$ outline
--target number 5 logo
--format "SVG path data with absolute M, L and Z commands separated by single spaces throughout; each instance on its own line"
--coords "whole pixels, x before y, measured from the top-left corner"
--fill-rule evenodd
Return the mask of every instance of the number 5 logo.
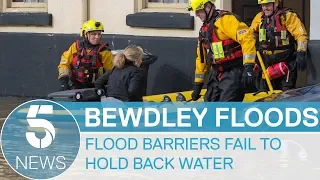
M 51 144 L 55 137 L 55 131 L 54 127 L 48 120 L 44 119 L 36 119 L 36 115 L 39 114 L 53 114 L 53 106 L 51 105 L 31 105 L 28 112 L 27 117 L 27 121 L 30 127 L 33 128 L 42 128 L 44 129 L 46 133 L 44 138 L 40 139 L 36 137 L 35 132 L 26 132 L 26 138 L 30 145 L 31 145 L 36 148 L 45 148 L 49 146 Z

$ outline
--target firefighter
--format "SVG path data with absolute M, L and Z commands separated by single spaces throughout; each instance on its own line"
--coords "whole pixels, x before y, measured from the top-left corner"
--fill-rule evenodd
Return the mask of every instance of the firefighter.
M 253 73 L 253 69 L 256 55 L 255 42 L 252 35 L 248 34 L 248 26 L 238 18 L 238 16 L 230 12 L 216 9 L 215 4 L 215 0 L 189 0 L 188 11 L 195 11 L 196 16 L 200 18 L 203 23 L 199 33 L 197 53 L 194 86 L 192 94 L 192 100 L 197 101 L 200 97 L 200 93 L 205 81 L 206 76 L 207 78 L 207 91 L 204 97 L 204 101 L 243 101 L 246 87 L 253 86 L 254 80 Z
M 262 12 L 258 13 L 253 20 L 250 28 L 250 32 L 256 35 L 257 48 L 261 54 L 262 58 L 267 69 L 267 73 L 273 85 L 274 89 L 283 90 L 283 91 L 295 88 L 298 70 L 302 71 L 306 69 L 307 64 L 306 60 L 307 44 L 308 39 L 306 30 L 298 15 L 292 9 L 280 7 L 281 0 L 258 0 L 258 4 L 261 4 Z M 262 75 L 258 61 L 257 63 L 257 69 L 260 77 L 257 83 L 257 88 L 263 91 L 267 90 L 265 75 Z
M 89 20 L 84 23 L 81 29 L 80 35 L 82 38 L 81 42 L 78 40 L 71 45 L 68 50 L 63 53 L 61 57 L 61 60 L 58 66 L 58 71 L 59 73 L 58 78 L 60 82 L 60 91 L 72 89 L 93 88 L 95 80 L 105 72 L 111 69 L 113 65 L 112 64 L 113 56 L 111 52 L 108 48 L 108 43 L 101 43 L 102 32 L 104 32 L 104 28 L 102 23 L 98 21 L 93 20 Z M 71 84 L 68 83 L 70 79 Z

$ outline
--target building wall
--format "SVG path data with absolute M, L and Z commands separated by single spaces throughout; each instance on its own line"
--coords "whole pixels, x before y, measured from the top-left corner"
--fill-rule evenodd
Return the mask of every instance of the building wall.
M 24 26 L 8 25 L 0 27 L 0 32 L 12 32 L 33 33 L 44 33 L 48 34 L 59 33 L 65 34 L 80 33 L 80 28 L 83 22 L 87 20 L 87 5 L 86 7 L 87 0 L 48 0 L 47 12 L 52 15 L 52 26 L 45 27 L 29 26 Z M 6 9 L 3 6 L 2 9 Z
M 38 10 L 52 15 L 52 24 L 44 24 L 35 25 L 30 22 L 30 14 L 20 14 L 21 9 L 16 8 L 12 8 L 4 3 L 7 0 L 0 0 L 0 6 L 2 10 L 2 14 L 11 18 L 3 20 L 0 29 L 0 39 L 8 43 L 0 45 L 3 50 L 0 61 L 3 71 L 0 71 L 0 80 L 3 84 L 0 88 L 0 94 L 5 95 L 47 96 L 46 95 L 59 89 L 59 84 L 57 78 L 57 66 L 60 60 L 61 53 L 68 48 L 73 41 L 79 38 L 80 28 L 83 22 L 89 19 L 95 19 L 103 22 L 105 29 L 103 40 L 109 42 L 111 49 L 120 49 L 124 48 L 129 44 L 139 44 L 145 48 L 150 52 L 159 56 L 158 60 L 149 69 L 147 94 L 154 94 L 186 90 L 191 89 L 194 70 L 194 64 L 196 43 L 196 39 L 201 22 L 196 18 L 194 18 L 194 28 L 188 29 L 170 28 L 172 27 L 157 29 L 153 28 L 131 27 L 126 24 L 127 15 L 139 12 L 151 12 L 155 11 L 183 13 L 190 13 L 181 9 L 171 9 L 165 8 L 161 9 L 149 8 L 145 8 L 141 0 L 126 0 L 122 2 L 110 0 L 48 0 L 48 5 L 46 9 Z M 223 7 L 227 8 L 231 8 L 231 0 L 227 1 L 217 0 L 217 8 Z M 11 17 L 13 13 L 18 13 L 20 18 L 27 18 L 25 23 Z M 167 81 L 162 77 L 167 77 Z
M 68 48 L 73 41 L 79 38 L 80 28 L 83 22 L 89 19 L 96 19 L 104 22 L 105 30 L 103 40 L 108 41 L 111 49 L 120 49 L 124 48 L 129 44 L 139 44 L 145 48 L 150 52 L 159 56 L 158 60 L 149 69 L 147 94 L 155 94 L 187 90 L 192 88 L 196 42 L 199 28 L 202 24 L 198 18 L 192 13 L 187 12 L 182 9 L 170 8 L 146 8 L 141 0 L 125 0 L 120 2 L 112 0 L 48 0 L 48 7 L 40 10 L 42 11 L 40 24 L 33 24 L 36 18 L 29 14 L 19 13 L 21 9 L 13 8 L 6 8 L 10 6 L 4 2 L 7 0 L 0 0 L 0 9 L 2 9 L 2 13 L 0 17 L 0 38 L 3 43 L 0 44 L 2 50 L 0 60 L 0 67 L 2 67 L 2 71 L 0 71 L 0 81 L 2 84 L 0 87 L 0 95 L 7 95 L 46 96 L 47 94 L 58 90 L 59 86 L 57 79 L 57 66 L 60 60 L 61 53 Z M 160 28 L 132 27 L 128 26 L 128 14 L 140 13 L 138 12 L 167 12 L 166 16 L 169 20 L 168 15 L 174 19 L 178 15 L 173 13 L 178 13 L 193 17 L 187 19 L 192 20 L 194 28 L 176 27 L 170 25 Z M 231 10 L 231 0 L 217 0 L 216 3 L 217 8 Z M 311 13 L 315 13 L 314 9 L 320 5 L 317 0 L 311 0 Z M 317 37 L 315 31 L 318 27 L 311 26 L 311 38 Z M 52 14 L 52 23 L 48 18 L 47 14 Z M 316 21 L 316 19 L 311 18 L 311 21 Z M 179 21 L 175 23 L 179 27 Z M 157 24 L 156 20 L 152 25 Z M 163 18 L 164 17 L 160 17 L 160 22 Z M 318 24 L 314 22 L 310 24 Z M 156 13 L 152 14 L 158 16 Z
M 318 12 L 320 5 L 320 1 L 315 0 L 311 0 L 310 5 L 310 25 L 311 23 L 310 30 L 310 40 L 320 40 L 320 34 L 319 32 L 320 28 L 319 17 L 319 10 Z
M 48 8 L 47 12 L 53 15 L 53 25 L 50 27 L 18 26 L 5 26 L 1 27 L 0 32 L 46 33 L 55 33 L 70 34 L 79 33 L 79 30 L 83 22 L 89 19 L 96 19 L 102 21 L 105 25 L 105 34 L 139 35 L 140 36 L 157 36 L 180 37 L 196 37 L 198 32 L 197 28 L 201 26 L 201 21 L 195 18 L 195 24 L 196 28 L 192 30 L 183 30 L 177 29 L 171 30 L 165 29 L 161 29 L 133 28 L 126 25 L 126 16 L 138 11 L 145 12 L 178 12 L 189 13 L 179 9 L 171 9 L 165 8 L 161 10 L 147 8 L 138 10 L 135 4 L 143 0 L 125 0 L 125 6 L 117 1 L 107 0 L 97 0 L 93 1 L 85 0 L 48 0 Z M 219 8 L 224 6 L 231 9 L 231 0 L 230 3 L 221 3 L 223 0 L 217 0 L 216 6 Z M 190 15 L 195 15 L 191 11 Z
M 308 65 L 307 80 L 308 84 L 312 84 L 319 83 L 320 81 L 320 64 L 319 60 L 320 54 L 319 48 L 320 50 L 320 35 L 319 30 L 320 32 L 320 26 L 318 18 L 319 16 L 320 1 L 318 0 L 310 0 L 310 41 L 308 47 Z

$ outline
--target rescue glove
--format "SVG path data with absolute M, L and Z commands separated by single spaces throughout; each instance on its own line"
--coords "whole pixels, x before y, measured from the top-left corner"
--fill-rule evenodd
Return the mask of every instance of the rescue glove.
M 296 54 L 296 60 L 295 64 L 297 68 L 297 70 L 302 71 L 306 69 L 307 65 L 306 59 L 305 57 L 306 53 L 303 51 L 298 51 Z
M 254 66 L 253 64 L 247 64 L 245 65 L 244 66 L 244 70 L 242 76 L 242 82 L 244 86 L 244 87 L 248 87 L 254 84 L 254 76 L 253 72 Z
M 191 97 L 192 95 L 192 100 L 195 101 L 197 101 L 201 96 L 200 95 L 203 85 L 203 83 L 195 83 L 194 86 L 193 91 Z
M 62 77 L 59 79 L 60 83 L 60 87 L 59 91 L 65 91 L 70 89 L 68 82 L 69 82 L 69 78 L 67 77 Z

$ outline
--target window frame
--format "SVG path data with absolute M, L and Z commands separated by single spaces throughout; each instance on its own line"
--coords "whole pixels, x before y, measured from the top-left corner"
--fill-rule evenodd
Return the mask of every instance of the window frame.
M 136 12 L 173 12 L 188 13 L 188 11 L 186 10 L 188 3 L 162 3 L 152 2 L 148 2 L 148 0 L 136 0 Z
M 29 13 L 36 12 L 34 13 L 41 12 L 48 12 L 48 3 L 40 3 L 34 2 L 36 3 L 30 2 L 26 3 L 22 2 L 12 2 L 12 0 L 2 0 L 2 12 L 31 12 Z

